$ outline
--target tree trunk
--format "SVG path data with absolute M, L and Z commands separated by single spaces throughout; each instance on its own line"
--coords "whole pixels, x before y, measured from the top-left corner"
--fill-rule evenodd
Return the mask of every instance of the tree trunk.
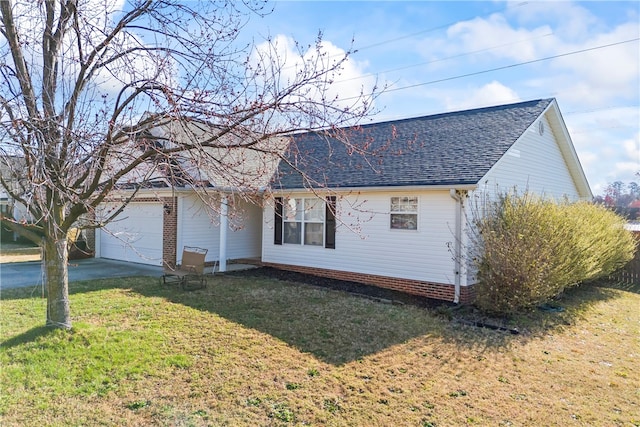
M 45 280 L 47 295 L 47 316 L 46 325 L 57 328 L 71 329 L 71 323 L 68 286 L 68 251 L 67 238 L 65 237 L 58 239 L 47 237 L 44 240 L 44 252 Z

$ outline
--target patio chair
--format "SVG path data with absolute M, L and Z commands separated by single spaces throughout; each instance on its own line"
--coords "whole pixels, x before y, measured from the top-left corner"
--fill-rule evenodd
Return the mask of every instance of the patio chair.
M 208 250 L 202 248 L 185 246 L 182 255 L 182 260 L 180 266 L 174 269 L 167 268 L 163 273 L 162 278 L 164 284 L 178 283 L 184 290 L 200 289 L 206 287 L 206 279 L 204 272 L 205 258 Z

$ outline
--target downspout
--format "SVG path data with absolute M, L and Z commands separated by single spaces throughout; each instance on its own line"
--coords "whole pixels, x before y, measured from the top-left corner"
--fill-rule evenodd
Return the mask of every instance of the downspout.
M 219 272 L 226 272 L 227 266 L 227 240 L 228 218 L 228 197 L 225 193 L 222 197 L 220 204 L 220 225 L 219 248 Z
M 462 196 L 463 190 L 450 189 L 450 196 L 456 201 L 455 216 L 455 225 L 454 260 L 454 296 L 453 303 L 458 304 L 460 296 L 462 265 L 462 218 L 463 198 Z

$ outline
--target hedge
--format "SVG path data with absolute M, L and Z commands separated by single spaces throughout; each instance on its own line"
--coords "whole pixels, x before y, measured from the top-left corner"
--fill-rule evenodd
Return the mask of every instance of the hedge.
M 529 194 L 519 195 L 501 195 L 497 201 L 487 204 L 484 214 L 475 220 L 475 234 L 472 240 L 477 246 L 476 266 L 477 270 L 476 305 L 486 312 L 499 315 L 507 315 L 534 307 L 550 301 L 568 287 L 590 280 L 606 277 L 626 264 L 634 255 L 637 246 L 632 234 L 624 229 L 625 219 L 602 207 L 587 202 L 567 203 L 538 198 Z

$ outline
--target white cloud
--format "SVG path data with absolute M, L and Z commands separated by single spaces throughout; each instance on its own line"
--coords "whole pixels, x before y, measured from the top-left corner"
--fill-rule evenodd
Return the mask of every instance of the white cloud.
M 637 175 L 640 171 L 640 132 L 635 135 L 635 138 L 623 141 L 622 148 L 624 155 L 619 156 L 624 160 L 615 163 L 615 176 L 621 178 L 615 180 L 620 180 L 626 183 L 633 181 L 638 182 L 639 180 Z
M 520 101 L 520 98 L 514 90 L 497 81 L 494 81 L 476 89 L 458 91 L 452 94 L 450 90 L 444 102 L 447 111 L 454 110 L 460 110 L 500 104 L 514 103 Z
M 638 96 L 638 76 L 640 72 L 640 52 L 637 41 L 635 41 L 555 59 L 550 63 L 552 72 L 549 79 L 550 84 L 560 89 L 567 100 L 578 103 L 595 106 L 610 102 L 616 98 L 631 99 Z M 576 51 L 607 45 L 637 38 L 639 29 L 637 24 L 628 23 L 620 26 L 610 33 L 600 34 L 579 44 L 563 44 L 559 40 L 557 53 Z
M 458 44 L 460 52 L 479 52 L 470 57 L 472 62 L 479 61 L 488 62 L 493 61 L 497 58 L 505 58 L 517 61 L 529 61 L 537 58 L 540 54 L 539 44 L 543 37 L 551 33 L 549 26 L 543 26 L 530 30 L 523 28 L 514 28 L 506 19 L 504 15 L 495 14 L 486 19 L 479 18 L 458 23 L 450 27 L 447 32 L 448 38 Z
M 323 40 L 319 45 L 302 49 L 293 39 L 283 35 L 279 35 L 269 41 L 258 44 L 253 51 L 251 61 L 254 67 L 262 67 L 267 70 L 266 76 L 277 76 L 281 89 L 299 80 L 301 76 L 318 72 L 323 73 L 333 67 L 345 57 L 346 51 L 327 40 Z M 328 72 L 318 80 L 316 85 L 306 87 L 307 92 L 304 96 L 317 101 L 326 100 L 342 106 L 351 106 L 361 93 L 367 94 L 371 92 L 376 84 L 375 77 L 366 75 L 365 70 L 368 64 L 364 61 L 356 61 L 349 57 L 343 61 L 338 69 Z
M 509 2 L 512 6 L 506 11 L 506 15 L 512 18 L 521 25 L 526 26 L 538 25 L 541 23 L 552 26 L 554 30 L 554 34 L 561 39 L 567 39 L 571 40 L 584 38 L 596 31 L 602 31 L 602 24 L 598 18 L 585 8 L 571 1 L 535 1 L 524 4 L 518 0 L 514 0 Z
M 640 166 L 640 132 L 636 136 L 635 140 L 631 139 L 623 142 L 623 145 L 627 154 L 630 159 L 636 159 L 636 166 Z
M 640 132 L 633 130 L 633 125 L 638 122 L 638 111 L 634 108 L 616 108 L 599 110 L 582 114 L 565 114 L 565 121 L 594 194 L 601 194 L 609 183 L 615 181 L 630 182 L 639 180 L 635 174 L 640 168 Z
M 484 69 L 478 64 L 483 64 L 487 68 L 517 64 L 612 44 L 637 38 L 640 30 L 636 17 L 611 28 L 606 27 L 602 21 L 587 10 L 570 2 L 531 2 L 522 7 L 514 7 L 507 12 L 493 14 L 486 18 L 477 18 L 457 23 L 448 28 L 445 38 L 431 38 L 421 43 L 431 60 L 449 57 L 448 61 L 435 62 L 429 66 L 432 71 L 443 70 L 456 64 L 463 64 L 471 72 Z M 544 97 L 561 93 L 565 100 L 583 105 L 598 106 L 611 101 L 617 97 L 628 99 L 638 96 L 638 76 L 640 72 L 640 50 L 636 41 L 561 57 L 514 68 L 510 75 L 514 76 L 526 73 L 536 73 L 538 92 L 545 91 L 536 96 Z
M 170 81 L 174 73 L 174 67 L 165 65 L 159 73 L 157 67 L 151 66 L 150 54 L 142 53 L 130 55 L 112 63 L 106 68 L 102 68 L 93 78 L 99 90 L 113 95 L 119 91 L 123 85 L 137 79 L 159 75 L 160 80 Z M 84 58 L 104 40 L 107 33 L 111 30 L 112 21 L 122 10 L 126 0 L 79 0 L 77 7 L 79 14 L 79 34 L 82 44 Z M 43 3 L 29 0 L 16 2 L 13 8 L 14 16 L 27 61 L 31 63 L 31 72 L 34 78 L 38 78 L 38 71 L 42 66 L 42 36 L 45 24 L 45 11 Z M 68 84 L 70 92 L 81 67 L 76 31 L 67 31 L 63 41 L 59 63 L 59 78 L 65 81 L 58 84 Z M 143 42 L 134 35 L 122 33 L 110 42 L 109 50 L 110 54 L 135 46 L 144 46 Z M 108 59 L 108 54 L 100 59 Z

